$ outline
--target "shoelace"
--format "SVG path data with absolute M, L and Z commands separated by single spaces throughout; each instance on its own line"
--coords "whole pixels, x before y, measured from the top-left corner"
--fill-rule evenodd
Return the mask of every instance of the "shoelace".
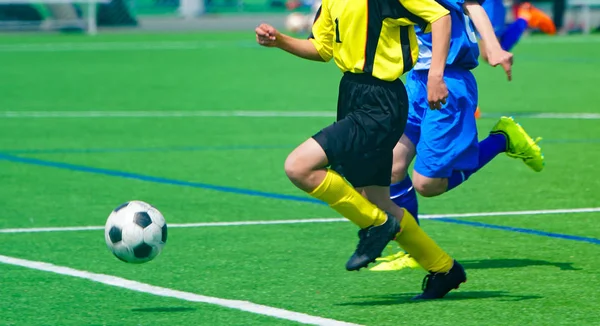
M 423 291 L 427 291 L 429 287 L 429 285 L 431 281 L 435 276 L 437 274 L 433 273 L 430 273 L 425 276 L 422 283 L 422 289 Z
M 365 239 L 367 238 L 367 234 L 370 229 L 370 227 L 368 228 L 359 230 L 358 232 L 359 242 L 358 241 L 356 252 L 362 253 L 362 248 L 366 247 L 365 246 Z
M 523 153 L 516 153 L 514 154 L 512 153 L 507 154 L 512 157 L 524 159 L 529 159 L 533 158 L 533 156 L 527 155 Z M 542 137 L 537 137 L 534 141 L 534 143 L 536 146 L 538 142 L 542 140 Z

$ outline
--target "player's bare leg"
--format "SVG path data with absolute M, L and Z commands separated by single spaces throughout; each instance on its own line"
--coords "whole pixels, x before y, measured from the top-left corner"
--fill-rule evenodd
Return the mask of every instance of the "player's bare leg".
M 325 202 L 332 208 L 361 228 L 359 232 L 359 243 L 355 252 L 346 265 L 347 270 L 358 270 L 372 262 L 378 257 L 389 242 L 395 238 L 400 229 L 399 221 L 402 217 L 403 212 L 397 207 L 393 208 L 387 203 L 376 196 L 372 196 L 386 208 L 392 209 L 397 218 L 390 216 L 381 208 L 371 202 L 348 183 L 335 171 L 326 168 L 328 161 L 326 153 L 316 139 L 310 138 L 294 150 L 287 158 L 285 164 L 285 172 L 292 183 L 312 196 Z M 379 191 L 379 197 L 385 196 L 389 201 L 389 191 L 386 187 L 387 194 L 383 190 Z
M 413 184 L 418 193 L 425 197 L 432 197 L 437 196 L 447 191 L 448 185 L 448 178 L 431 178 L 420 174 L 416 171 L 413 171 Z
M 392 180 L 392 184 L 397 183 L 401 181 L 406 177 L 408 173 L 408 169 L 412 161 L 416 155 L 416 150 L 415 146 L 409 138 L 403 135 L 395 147 L 393 151 Z
M 410 177 L 408 173 L 408 169 L 416 154 L 415 144 L 405 135 L 402 136 L 396 145 L 393 151 L 393 160 L 391 177 L 390 196 L 392 200 L 395 204 L 408 210 L 418 222 L 418 204 L 415 191 Z
M 293 184 L 300 189 L 309 193 L 319 186 L 325 178 L 327 171 L 324 167 L 328 165 L 327 155 L 323 149 L 313 138 L 309 138 L 290 153 L 287 158 L 284 165 L 285 173 Z

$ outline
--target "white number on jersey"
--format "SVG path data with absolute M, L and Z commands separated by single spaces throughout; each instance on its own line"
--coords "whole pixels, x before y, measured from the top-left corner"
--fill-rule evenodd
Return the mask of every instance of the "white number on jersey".
M 477 38 L 475 32 L 473 31 L 471 21 L 468 15 L 464 14 L 464 18 L 465 22 L 466 30 L 469 40 L 474 43 L 477 43 Z

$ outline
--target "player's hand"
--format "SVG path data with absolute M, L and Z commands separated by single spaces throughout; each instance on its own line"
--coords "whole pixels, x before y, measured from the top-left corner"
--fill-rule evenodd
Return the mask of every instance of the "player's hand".
M 449 94 L 445 83 L 442 76 L 431 76 L 431 74 L 428 78 L 427 88 L 429 105 L 431 109 L 436 110 L 441 109 L 444 103 L 445 104 Z
M 503 68 L 510 82 L 512 79 L 513 54 L 501 49 L 488 53 L 488 62 L 491 66 L 495 67 L 499 65 Z
M 277 41 L 278 31 L 272 26 L 264 23 L 255 28 L 257 43 L 263 46 L 269 47 L 273 47 L 277 46 Z

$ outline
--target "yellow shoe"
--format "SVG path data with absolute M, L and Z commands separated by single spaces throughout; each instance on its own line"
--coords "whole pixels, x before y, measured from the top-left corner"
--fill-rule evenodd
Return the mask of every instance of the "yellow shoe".
M 377 262 L 390 262 L 401 258 L 406 255 L 408 254 L 404 253 L 406 252 L 400 251 L 399 252 L 388 255 L 388 256 L 377 258 L 376 259 Z
M 370 269 L 370 271 L 395 271 L 400 270 L 406 268 L 411 268 L 413 269 L 421 267 L 410 255 L 403 252 L 398 252 L 398 253 L 388 256 L 376 259 L 376 261 L 380 261 L 380 263 Z
M 503 133 L 507 138 L 508 145 L 506 154 L 510 157 L 523 159 L 524 163 L 538 173 L 545 167 L 544 157 L 538 144 L 537 143 L 542 139 L 539 137 L 534 141 L 526 132 L 512 117 L 502 117 L 492 129 L 491 133 Z

